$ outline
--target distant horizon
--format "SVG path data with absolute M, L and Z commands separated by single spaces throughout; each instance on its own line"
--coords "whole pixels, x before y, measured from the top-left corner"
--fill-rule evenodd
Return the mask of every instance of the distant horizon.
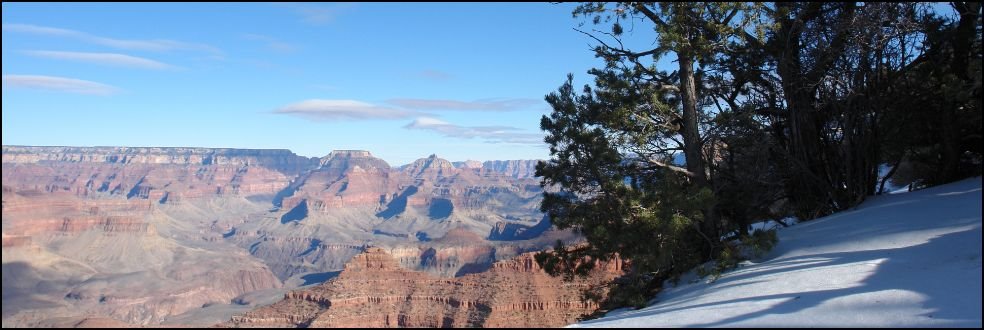
M 2 147 L 31 147 L 46 148 L 50 147 L 55 148 L 158 148 L 167 149 L 171 148 L 176 149 L 180 148 L 197 149 L 222 149 L 245 150 L 281 150 L 288 151 L 298 156 L 312 158 L 322 158 L 328 156 L 331 152 L 340 151 L 364 151 L 369 153 L 372 157 L 380 159 L 384 161 L 392 167 L 404 166 L 412 163 L 417 160 L 428 158 L 431 155 L 435 155 L 439 158 L 447 160 L 453 163 L 471 161 L 485 162 L 500 161 L 533 161 L 531 160 L 544 161 L 548 159 L 544 158 L 540 159 L 534 158 L 511 158 L 479 159 L 472 159 L 458 160 L 442 157 L 440 153 L 432 152 L 424 156 L 416 158 L 408 162 L 402 163 L 398 163 L 392 162 L 375 154 L 372 149 L 340 149 L 332 148 L 326 154 L 312 156 L 300 154 L 288 148 L 248 148 L 226 147 L 177 146 L 141 146 L 107 145 L 90 146 L 78 145 L 33 145 L 11 144 L 3 144 Z

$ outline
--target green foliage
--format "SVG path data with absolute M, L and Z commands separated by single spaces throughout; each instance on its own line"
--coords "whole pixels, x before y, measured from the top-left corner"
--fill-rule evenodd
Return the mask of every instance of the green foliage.
M 898 167 L 892 178 L 892 183 L 900 186 L 914 183 L 916 187 L 944 183 L 962 178 L 981 174 L 982 153 L 981 78 L 981 42 L 980 27 L 980 3 L 954 3 L 954 8 L 961 14 L 959 20 L 953 21 L 927 12 L 918 20 L 925 32 L 924 53 L 902 72 L 891 87 L 897 92 L 893 94 L 890 110 L 885 112 L 881 124 L 886 133 L 881 140 L 883 160 Z
M 545 191 L 541 208 L 558 228 L 575 230 L 584 236 L 587 243 L 571 247 L 558 243 L 552 251 L 539 253 L 535 258 L 549 273 L 569 278 L 590 272 L 597 262 L 619 256 L 628 261 L 629 273 L 609 286 L 608 303 L 639 306 L 666 281 L 713 259 L 700 273 L 717 277 L 748 256 L 761 256 L 777 243 L 774 231 L 747 231 L 753 222 L 792 215 L 807 220 L 856 206 L 877 190 L 880 164 L 893 164 L 893 180 L 933 185 L 981 173 L 981 3 L 955 2 L 950 5 L 959 13 L 951 18 L 933 15 L 918 4 L 865 2 L 753 3 L 608 3 L 580 3 L 572 15 L 607 27 L 588 34 L 598 45 L 592 49 L 605 65 L 590 71 L 594 85 L 575 89 L 572 76 L 546 99 L 554 111 L 540 120 L 552 158 L 536 166 Z M 651 49 L 626 49 L 622 36 L 652 32 Z M 675 55 L 679 70 L 661 72 L 655 63 L 667 55 Z M 685 164 L 673 161 L 682 153 Z M 588 295 L 601 299 L 601 290 Z
M 772 249 L 778 242 L 778 238 L 775 230 L 766 230 L 756 229 L 752 234 L 752 235 L 742 238 L 741 242 L 743 246 L 751 250 L 751 256 L 756 258 L 760 257 Z
M 550 274 L 563 274 L 567 277 L 587 273 L 594 265 L 586 260 L 606 260 L 617 254 L 630 261 L 631 272 L 612 286 L 609 303 L 639 305 L 666 279 L 674 277 L 714 257 L 720 247 L 720 218 L 715 209 L 719 195 L 708 179 L 700 120 L 707 117 L 696 103 L 704 100 L 703 72 L 695 73 L 693 63 L 711 63 L 720 52 L 741 42 L 748 27 L 759 19 L 758 3 L 586 3 L 577 7 L 573 16 L 590 18 L 594 24 L 611 23 L 611 36 L 617 39 L 626 31 L 623 23 L 642 19 L 651 25 L 655 40 L 653 49 L 638 51 L 610 46 L 597 38 L 596 56 L 606 61 L 603 68 L 589 71 L 595 78 L 594 89 L 586 85 L 578 94 L 570 76 L 565 84 L 545 98 L 554 111 L 541 119 L 541 128 L 548 133 L 545 140 L 550 146 L 551 160 L 538 164 L 537 173 L 546 189 L 541 208 L 559 229 L 572 228 L 586 237 L 587 245 L 568 248 L 559 243 L 553 251 L 537 254 L 537 260 Z M 668 53 L 674 53 L 680 61 L 682 74 L 656 71 L 653 63 Z M 681 151 L 686 156 L 686 165 L 674 164 L 675 155 Z
M 710 276 L 712 281 L 716 281 L 725 272 L 736 268 L 740 262 L 751 258 L 756 258 L 760 257 L 772 249 L 778 242 L 775 230 L 764 230 L 756 229 L 750 236 L 746 236 L 741 239 L 738 244 L 729 241 L 724 243 L 724 246 L 710 265 L 701 265 L 696 268 L 697 275 L 702 278 Z
M 612 285 L 609 296 L 607 296 L 605 301 L 608 306 L 630 306 L 636 308 L 642 308 L 646 306 L 649 299 L 658 292 L 658 287 L 652 275 L 631 274 L 616 280 Z
M 556 188 L 546 190 L 541 208 L 559 229 L 571 228 L 584 235 L 589 244 L 570 248 L 558 243 L 553 251 L 537 254 L 536 259 L 550 274 L 563 274 L 569 278 L 590 271 L 594 264 L 583 260 L 607 260 L 616 254 L 631 261 L 632 273 L 626 280 L 614 286 L 611 300 L 638 303 L 641 296 L 622 291 L 648 292 L 664 279 L 696 265 L 707 258 L 709 244 L 699 231 L 699 225 L 704 216 L 703 210 L 715 199 L 710 189 L 693 186 L 685 175 L 658 167 L 649 167 L 618 151 L 637 141 L 653 139 L 642 134 L 660 134 L 654 130 L 624 131 L 628 124 L 626 106 L 618 106 L 631 95 L 616 92 L 617 78 L 609 72 L 596 71 L 598 85 L 609 88 L 597 91 L 585 86 L 583 95 L 574 93 L 571 77 L 556 93 L 549 94 L 546 99 L 554 108 L 554 112 L 541 120 L 541 127 L 549 133 L 546 139 L 551 145 L 552 159 L 537 165 L 537 175 L 543 177 L 543 186 Z

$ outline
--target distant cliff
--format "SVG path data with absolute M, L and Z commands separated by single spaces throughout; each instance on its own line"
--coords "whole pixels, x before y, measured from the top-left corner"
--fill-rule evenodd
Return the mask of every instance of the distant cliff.
M 541 160 L 494 160 L 492 161 L 487 161 L 482 164 L 482 168 L 489 171 L 499 172 L 515 178 L 535 178 L 535 170 L 536 164 Z
M 286 149 L 245 149 L 178 147 L 101 147 L 31 146 L 13 146 L 3 145 L 2 163 L 37 163 L 45 161 L 135 164 L 217 165 L 245 165 L 265 167 L 282 173 L 288 176 L 293 176 L 319 165 L 319 159 L 300 156 Z

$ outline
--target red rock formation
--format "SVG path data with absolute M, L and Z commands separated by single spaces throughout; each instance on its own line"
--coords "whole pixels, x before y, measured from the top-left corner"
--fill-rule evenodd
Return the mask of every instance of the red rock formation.
M 53 147 L 35 147 L 3 146 L 3 185 L 19 191 L 35 191 L 39 193 L 70 193 L 80 197 L 143 199 L 155 202 L 175 202 L 183 199 L 217 195 L 238 195 L 275 194 L 288 185 L 289 177 L 316 166 L 315 160 L 297 156 L 286 150 L 217 149 L 201 148 Z
M 336 150 L 321 159 L 319 167 L 298 179 L 300 183 L 291 196 L 284 198 L 281 209 L 289 210 L 294 208 L 303 200 L 308 200 L 310 210 L 314 212 L 327 213 L 333 209 L 359 207 L 366 207 L 375 208 L 384 202 L 388 192 L 390 166 L 384 161 L 374 157 L 368 151 L 348 150 Z
M 8 146 L 4 145 L 2 153 L 2 163 L 72 162 L 131 164 L 151 164 L 255 166 L 269 168 L 288 175 L 294 175 L 314 167 L 317 163 L 316 159 L 298 156 L 288 150 L 280 149 L 241 149 L 180 147 L 176 148 L 156 147 L 54 147 Z
M 29 290 L 5 297 L 4 325 L 40 325 L 80 315 L 95 320 L 110 318 L 139 325 L 154 324 L 168 317 L 214 303 L 225 303 L 247 292 L 281 287 L 282 283 L 266 266 L 229 244 L 208 242 L 204 224 L 213 213 L 211 204 L 224 196 L 247 203 L 243 197 L 262 194 L 271 196 L 287 185 L 286 171 L 301 158 L 276 152 L 194 148 L 125 148 L 17 147 L 3 146 L 3 216 L 4 288 Z M 193 206 L 194 215 L 177 219 L 169 218 L 157 205 L 201 197 L 205 210 Z M 21 276 L 5 276 L 9 264 L 23 269 Z M 46 304 L 22 304 L 24 297 L 36 297 Z M 277 157 L 295 157 L 278 163 Z M 272 164 L 280 169 L 264 167 L 260 164 Z M 157 232 L 158 226 L 166 229 L 163 234 Z M 215 208 L 221 208 L 225 202 L 219 202 Z
M 30 246 L 32 242 L 32 238 L 30 236 L 22 235 L 8 235 L 4 232 L 2 235 L 2 246 L 4 249 L 18 247 Z
M 292 275 L 335 271 L 364 249 L 366 241 L 384 242 L 402 266 L 447 276 L 488 270 L 492 263 L 544 245 L 533 242 L 520 246 L 511 242 L 487 243 L 484 234 L 499 220 L 525 224 L 539 218 L 539 185 L 514 169 L 525 168 L 519 164 L 481 169 L 473 163 L 463 169 L 433 155 L 397 170 L 365 151 L 335 151 L 321 159 L 302 158 L 284 150 L 248 150 L 197 148 L 56 147 L 3 146 L 3 243 L 5 259 L 12 256 L 32 265 L 43 278 L 64 271 L 69 272 L 42 285 L 27 282 L 24 287 L 52 287 L 38 296 L 59 304 L 58 311 L 91 312 L 82 316 L 109 317 L 136 324 L 154 324 L 162 319 L 208 304 L 231 300 L 235 295 L 258 289 L 275 288 Z M 491 324 L 480 302 L 493 301 L 477 296 L 462 301 L 438 292 L 406 297 L 455 310 L 469 315 L 440 317 L 425 313 L 392 313 L 375 324 Z M 303 202 L 316 219 L 301 224 L 274 220 Z M 520 301 L 505 309 L 554 308 L 548 300 Z M 26 324 L 51 317 L 48 308 L 17 315 Z M 269 214 L 270 205 L 254 202 L 273 197 L 282 214 Z M 402 301 L 385 295 L 374 295 L 366 301 Z M 315 319 L 282 315 L 282 322 Z M 427 277 L 436 282 L 458 280 Z M 311 303 L 298 299 L 299 306 Z M 336 299 L 336 308 L 345 305 Z M 499 232 L 513 232 L 504 227 Z
M 340 208 L 362 207 L 380 212 L 380 216 L 388 218 L 400 214 L 408 207 L 419 208 L 423 213 L 442 218 L 447 217 L 456 210 L 475 210 L 499 213 L 524 213 L 531 217 L 539 214 L 538 203 L 540 188 L 537 182 L 531 179 L 528 170 L 535 165 L 535 161 L 498 161 L 491 163 L 484 169 L 462 167 L 458 169 L 450 162 L 433 155 L 415 161 L 398 169 L 392 169 L 383 161 L 372 156 L 368 151 L 340 150 L 323 157 L 319 168 L 301 176 L 292 194 L 283 199 L 282 209 L 290 210 L 306 200 L 310 210 L 326 214 Z
M 531 252 L 511 260 L 496 262 L 489 271 L 449 279 L 404 269 L 383 249 L 371 248 L 350 260 L 338 277 L 313 288 L 288 293 L 282 301 L 235 317 L 226 325 L 239 326 L 346 327 L 556 327 L 571 323 L 579 316 L 593 312 L 598 307 L 593 303 L 580 300 L 581 290 L 609 280 L 622 273 L 621 264 L 618 260 L 600 267 L 588 278 L 566 283 L 560 278 L 548 276 L 534 261 Z

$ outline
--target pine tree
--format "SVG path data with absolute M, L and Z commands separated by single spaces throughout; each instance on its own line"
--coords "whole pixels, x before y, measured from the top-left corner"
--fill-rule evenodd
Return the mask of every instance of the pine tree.
M 546 97 L 554 112 L 541 120 L 541 128 L 547 132 L 552 158 L 536 168 L 547 190 L 542 207 L 558 228 L 573 228 L 586 236 L 587 244 L 572 248 L 559 246 L 551 253 L 543 253 L 537 258 L 550 272 L 582 273 L 594 264 L 583 260 L 605 260 L 617 254 L 631 261 L 632 269 L 628 282 L 638 294 L 655 288 L 664 280 L 714 257 L 721 247 L 721 222 L 716 210 L 710 172 L 713 155 L 706 147 L 709 137 L 702 128 L 708 124 L 702 68 L 732 43 L 738 42 L 748 24 L 756 17 L 754 6 L 744 3 L 590 3 L 577 6 L 573 15 L 591 18 L 594 24 L 610 24 L 610 32 L 604 32 L 611 44 L 587 32 L 599 44 L 595 49 L 596 56 L 605 60 L 605 67 L 589 71 L 595 78 L 595 89 L 586 86 L 581 94 L 575 92 L 571 76 L 557 92 Z M 623 22 L 647 22 L 654 33 L 654 47 L 647 50 L 631 50 L 623 46 Z M 676 72 L 659 71 L 654 64 L 665 55 L 675 55 L 678 64 Z M 643 295 L 629 294 L 623 298 L 637 304 Z M 674 164 L 674 156 L 682 151 L 684 164 Z

